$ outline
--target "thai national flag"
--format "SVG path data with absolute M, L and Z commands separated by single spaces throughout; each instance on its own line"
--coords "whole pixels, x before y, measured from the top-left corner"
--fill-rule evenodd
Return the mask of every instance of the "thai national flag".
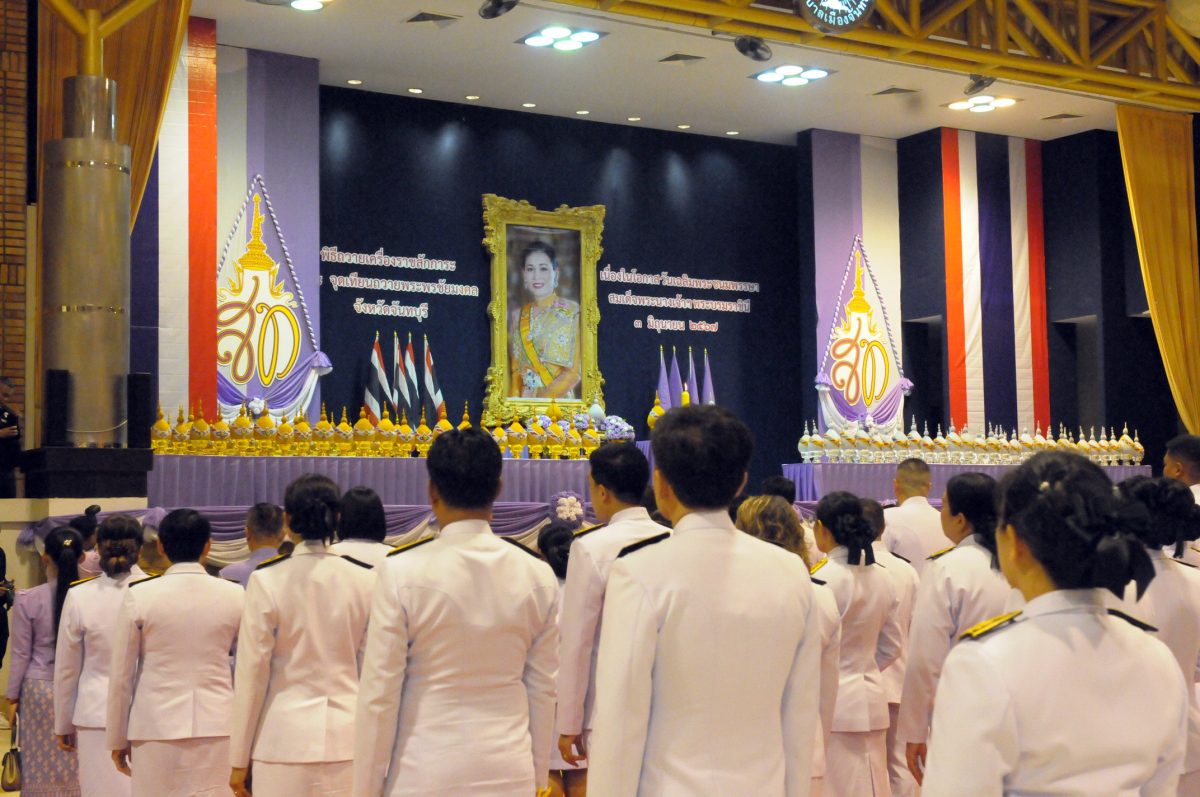
M 398 333 L 394 332 L 393 338 L 392 402 L 398 423 L 402 410 L 411 415 L 413 405 L 405 370 L 403 355 L 399 340 Z
M 424 339 L 425 371 L 424 377 L 426 396 L 426 404 L 429 416 L 428 421 L 431 425 L 445 409 L 445 404 L 440 387 L 437 382 L 433 359 L 427 335 Z
M 368 416 L 373 423 L 378 423 L 391 396 L 391 392 L 388 386 L 388 378 L 384 367 L 382 354 L 377 331 L 372 349 L 364 394 L 364 403 Z

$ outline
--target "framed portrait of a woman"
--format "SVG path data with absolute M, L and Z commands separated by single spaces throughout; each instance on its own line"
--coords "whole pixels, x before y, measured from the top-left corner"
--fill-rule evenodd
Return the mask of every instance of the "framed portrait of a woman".
M 492 356 L 487 379 L 485 414 L 488 423 L 505 422 L 543 412 L 552 399 L 566 412 L 589 405 L 593 399 L 602 399 L 596 340 L 599 316 L 596 294 L 596 268 L 600 256 L 604 211 L 603 205 L 542 211 L 525 202 L 488 194 L 483 196 L 485 237 L 483 241 L 491 256 L 492 297 L 488 307 L 492 322 Z

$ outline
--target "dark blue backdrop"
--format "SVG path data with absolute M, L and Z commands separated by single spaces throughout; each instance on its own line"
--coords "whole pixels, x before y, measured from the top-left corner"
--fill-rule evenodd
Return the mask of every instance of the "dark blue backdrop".
M 325 87 L 321 91 L 321 244 L 343 250 L 456 260 L 456 272 L 428 272 L 322 263 L 321 344 L 334 363 L 334 372 L 322 380 L 322 394 L 331 407 L 359 406 L 370 345 L 378 329 L 389 369 L 392 329 L 412 334 L 418 359 L 423 355 L 419 336 L 429 334 L 443 393 L 456 423 L 466 400 L 477 423 L 490 356 L 490 264 L 482 243 L 481 197 L 485 192 L 527 201 L 540 208 L 602 204 L 607 210 L 600 265 L 699 276 L 761 282 L 750 314 L 688 312 L 611 306 L 605 298 L 610 291 L 725 299 L 745 296 L 599 282 L 599 353 L 608 411 L 626 417 L 643 436 L 657 376 L 659 345 L 678 346 L 685 379 L 687 346 L 694 345 L 698 369 L 703 347 L 708 346 L 718 400 L 748 421 L 758 439 L 751 483 L 797 457 L 794 446 L 803 422 L 802 403 L 813 377 L 801 367 L 801 352 L 815 349 L 810 325 L 799 322 L 801 302 L 812 303 L 811 280 L 800 280 L 796 149 Z M 331 289 L 327 276 L 355 271 L 362 276 L 445 279 L 480 286 L 479 299 Z M 357 297 L 430 303 L 430 318 L 424 322 L 356 314 L 352 304 Z M 650 313 L 657 318 L 692 318 L 720 322 L 719 333 L 655 333 L 632 325 Z

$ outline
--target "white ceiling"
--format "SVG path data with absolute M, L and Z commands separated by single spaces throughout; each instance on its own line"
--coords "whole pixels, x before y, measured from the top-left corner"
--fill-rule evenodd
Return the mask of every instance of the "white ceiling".
M 322 84 L 345 87 L 348 79 L 362 79 L 364 90 L 406 95 L 411 86 L 425 90 L 420 99 L 463 102 L 466 95 L 480 95 L 479 105 L 626 125 L 628 116 L 642 116 L 639 126 L 670 130 L 687 123 L 691 134 L 720 135 L 736 129 L 744 139 L 791 144 L 797 131 L 818 128 L 895 138 L 942 126 L 1046 140 L 1094 128 L 1115 129 L 1115 109 L 1111 101 L 1022 85 L 996 84 L 987 93 L 1021 100 L 1013 107 L 982 115 L 951 111 L 943 106 L 960 98 L 965 76 L 771 42 L 775 58 L 763 65 L 737 54 L 729 37 L 713 37 L 704 31 L 527 0 L 503 17 L 488 21 L 477 15 L 480 0 L 332 0 L 323 11 L 309 14 L 247 0 L 193 0 L 192 15 L 217 19 L 218 43 L 318 58 Z M 573 53 L 531 48 L 513 42 L 552 23 L 607 32 L 601 40 Z M 747 78 L 766 67 L 787 63 L 818 66 L 834 71 L 830 77 L 803 87 L 787 88 Z M 461 17 L 442 28 L 430 23 L 409 24 L 405 21 L 421 11 Z M 678 52 L 702 56 L 705 60 L 687 65 L 658 63 L 659 59 Z M 915 95 L 871 96 L 893 86 L 920 90 Z M 1079 120 L 1043 121 L 1044 117 L 1062 113 L 1080 114 Z M 537 109 L 522 109 L 524 102 L 537 103 Z M 576 110 L 589 110 L 587 117 L 576 117 Z

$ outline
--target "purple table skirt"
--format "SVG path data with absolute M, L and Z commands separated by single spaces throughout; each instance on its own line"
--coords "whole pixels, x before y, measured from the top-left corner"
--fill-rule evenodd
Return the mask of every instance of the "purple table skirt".
M 782 465 L 782 474 L 796 483 L 796 502 L 814 502 L 830 492 L 842 490 L 881 501 L 894 500 L 893 481 L 896 465 L 891 463 L 878 464 L 828 463 L 791 463 Z M 1014 465 L 968 465 L 930 464 L 933 486 L 929 497 L 940 499 L 950 478 L 963 473 L 978 472 L 987 474 L 998 479 Z M 1150 466 L 1116 466 L 1104 468 L 1115 484 L 1134 475 L 1152 475 Z
M 344 457 L 264 457 L 156 455 L 148 481 L 148 502 L 150 506 L 181 507 L 249 506 L 261 501 L 282 502 L 285 489 L 294 478 L 305 473 L 320 473 L 328 476 L 344 489 L 360 485 L 375 489 L 385 505 L 424 505 L 428 503 L 426 462 L 420 459 Z M 499 502 L 545 503 L 558 492 L 571 491 L 587 497 L 589 465 L 586 460 L 521 460 L 505 459 Z

